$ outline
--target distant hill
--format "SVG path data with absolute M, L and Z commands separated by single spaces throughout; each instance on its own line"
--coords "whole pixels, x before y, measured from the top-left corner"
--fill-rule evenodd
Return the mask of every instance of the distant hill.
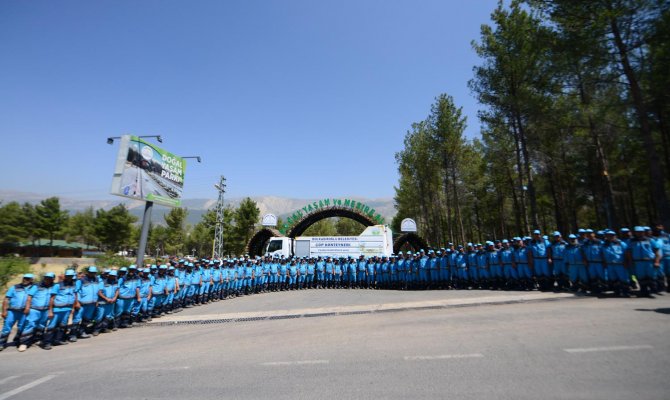
M 122 198 L 105 200 L 84 200 L 58 196 L 62 207 L 72 213 L 83 210 L 89 207 L 108 209 L 121 203 L 125 204 L 131 213 L 141 219 L 144 207 L 144 202 L 128 200 Z M 281 217 L 285 217 L 304 206 L 320 199 L 301 199 L 272 196 L 250 196 L 258 205 L 262 215 L 266 213 L 273 213 Z M 197 223 L 205 212 L 215 206 L 216 199 L 183 199 L 183 206 L 189 210 L 187 223 L 192 224 Z M 392 198 L 368 199 L 356 196 L 346 197 L 362 202 L 376 209 L 389 222 L 396 213 Z M 36 193 L 0 190 L 0 201 L 5 202 L 16 201 L 20 203 L 28 202 L 35 204 L 50 196 Z M 164 224 L 163 216 L 171 209 L 161 206 L 155 206 L 152 213 L 152 221 L 157 224 Z M 236 206 L 244 199 L 242 197 L 226 199 L 225 205 Z

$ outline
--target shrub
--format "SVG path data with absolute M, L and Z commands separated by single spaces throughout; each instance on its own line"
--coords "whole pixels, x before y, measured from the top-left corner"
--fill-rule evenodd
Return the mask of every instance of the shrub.
M 30 271 L 30 264 L 24 258 L 18 257 L 4 257 L 0 259 L 0 289 L 4 288 L 6 285 L 15 275 L 27 273 Z

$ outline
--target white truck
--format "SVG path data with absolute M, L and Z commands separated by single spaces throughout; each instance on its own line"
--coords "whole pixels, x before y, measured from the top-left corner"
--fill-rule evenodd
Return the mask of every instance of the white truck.
M 291 256 L 300 257 L 335 257 L 340 258 L 349 256 L 357 258 L 361 255 L 368 257 L 375 256 L 384 256 L 389 257 L 393 252 L 392 232 L 389 226 L 383 225 L 368 226 L 359 236 L 310 237 L 298 237 L 294 239 L 287 237 L 274 237 L 270 239 L 265 250 L 265 255 L 283 257 L 287 258 Z

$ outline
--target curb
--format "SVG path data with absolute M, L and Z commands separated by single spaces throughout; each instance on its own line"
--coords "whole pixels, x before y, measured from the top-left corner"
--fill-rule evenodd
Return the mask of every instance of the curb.
M 525 303 L 535 303 L 588 298 L 587 296 L 571 295 L 534 298 L 529 298 L 523 297 L 515 299 L 508 299 L 472 302 L 467 302 L 448 304 L 440 304 L 416 306 L 397 307 L 360 309 L 325 312 L 313 312 L 289 313 L 274 315 L 248 316 L 220 318 L 199 318 L 195 315 L 193 319 L 186 320 L 170 321 L 160 321 L 138 324 L 134 326 L 141 327 L 157 327 L 191 325 L 202 325 L 232 323 L 262 321 L 279 320 L 305 318 L 313 318 L 358 315 L 390 313 L 412 311 L 420 311 L 498 305 L 507 305 Z

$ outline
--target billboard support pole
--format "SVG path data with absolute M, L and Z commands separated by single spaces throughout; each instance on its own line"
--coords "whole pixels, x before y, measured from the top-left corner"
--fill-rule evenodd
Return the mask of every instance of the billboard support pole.
M 153 205 L 153 201 L 146 201 L 145 206 L 142 223 L 141 232 L 138 251 L 137 256 L 137 268 L 143 268 L 144 256 L 146 248 L 148 237 L 149 229 L 151 218 L 151 213 Z

